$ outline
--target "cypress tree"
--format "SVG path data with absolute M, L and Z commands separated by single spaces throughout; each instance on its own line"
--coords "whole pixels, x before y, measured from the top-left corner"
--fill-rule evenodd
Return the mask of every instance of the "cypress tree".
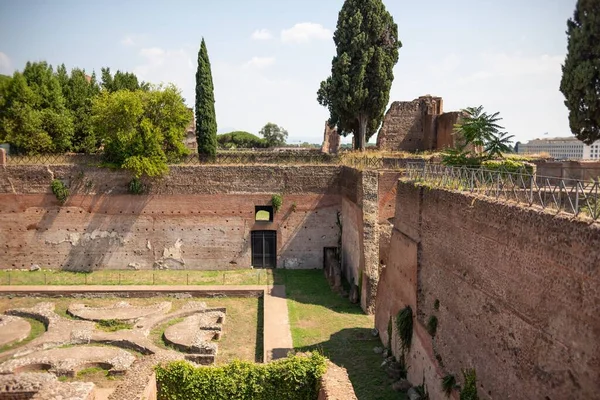
M 565 104 L 569 110 L 569 123 L 572 133 L 580 140 L 588 144 L 600 139 L 600 2 L 596 0 L 578 0 L 573 18 L 567 21 L 568 50 L 566 59 L 562 69 L 563 74 L 560 89 L 565 97 Z
M 195 104 L 196 126 L 196 133 L 199 155 L 213 157 L 216 155 L 217 143 L 217 126 L 214 102 L 214 90 L 210 63 L 205 42 L 203 37 L 198 55 L 198 67 L 196 75 L 196 95 Z
M 402 45 L 399 39 L 397 26 L 381 0 L 346 0 L 339 14 L 334 39 L 337 53 L 332 60 L 332 75 L 322 82 L 318 94 L 318 100 L 321 105 L 328 107 L 330 114 L 329 125 L 338 127 L 338 132 L 344 135 L 351 133 L 355 136 L 355 148 L 364 150 L 369 137 L 373 135 L 383 119 L 385 109 L 389 101 L 389 94 L 394 77 L 393 69 L 398 60 L 399 50 Z

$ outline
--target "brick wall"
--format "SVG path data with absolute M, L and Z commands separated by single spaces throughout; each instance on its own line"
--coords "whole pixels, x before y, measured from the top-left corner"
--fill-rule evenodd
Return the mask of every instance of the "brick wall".
M 170 175 L 159 181 L 148 181 L 148 192 L 143 195 L 126 194 L 130 176 L 124 172 L 69 166 L 7 166 L 0 174 L 0 268 L 27 268 L 33 263 L 45 268 L 83 270 L 107 268 L 122 269 L 135 262 L 143 269 L 153 268 L 158 261 L 176 269 L 217 269 L 249 267 L 251 263 L 250 235 L 253 230 L 277 230 L 278 266 L 290 268 L 321 268 L 323 264 L 323 247 L 336 247 L 338 238 L 336 215 L 341 208 L 339 189 L 340 168 L 326 166 L 310 167 L 212 166 L 172 167 Z M 255 205 L 269 205 L 273 193 L 283 193 L 283 206 L 271 223 L 255 222 Z M 60 178 L 70 187 L 72 194 L 64 205 L 60 206 L 49 189 L 52 178 Z
M 383 342 L 387 344 L 387 326 L 390 318 L 406 305 L 411 305 L 416 314 L 413 345 L 407 357 L 410 366 L 409 377 L 415 384 L 425 380 L 433 400 L 445 398 L 439 391 L 439 379 L 448 372 L 461 379 L 461 369 L 474 367 L 477 371 L 479 396 L 483 399 L 597 399 L 600 379 L 600 251 L 600 226 L 519 207 L 501 204 L 443 190 L 419 188 L 401 181 L 398 185 L 395 227 L 391 240 L 389 261 L 380 278 L 377 300 L 376 323 Z M 436 336 L 433 340 L 424 328 L 430 315 L 435 315 L 439 322 Z M 440 305 L 439 310 L 433 308 L 437 299 Z M 397 343 L 394 350 L 399 354 Z

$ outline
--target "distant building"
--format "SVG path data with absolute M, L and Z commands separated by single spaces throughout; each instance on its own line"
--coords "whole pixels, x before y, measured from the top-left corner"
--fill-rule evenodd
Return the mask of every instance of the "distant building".
M 550 138 L 536 139 L 532 140 L 527 143 L 519 143 L 517 151 L 520 154 L 532 154 L 547 153 L 552 157 L 558 160 L 563 160 L 570 159 L 574 160 L 581 159 L 600 159 L 600 141 L 596 141 L 591 145 L 586 145 L 581 141 L 574 137 L 557 137 L 555 138 Z

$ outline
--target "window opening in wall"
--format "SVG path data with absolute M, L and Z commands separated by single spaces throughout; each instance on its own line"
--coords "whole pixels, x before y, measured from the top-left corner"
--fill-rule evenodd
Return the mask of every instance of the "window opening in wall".
M 260 222 L 272 222 L 273 220 L 273 206 L 255 206 L 255 221 Z

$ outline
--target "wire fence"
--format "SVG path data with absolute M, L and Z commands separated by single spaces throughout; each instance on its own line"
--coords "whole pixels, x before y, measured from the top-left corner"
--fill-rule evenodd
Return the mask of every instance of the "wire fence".
M 496 170 L 488 170 L 480 168 L 455 167 L 422 162 L 418 163 L 411 163 L 406 165 L 406 174 L 409 179 L 415 182 L 422 182 L 432 186 L 484 195 L 500 200 L 512 201 L 530 206 L 537 206 L 542 208 L 575 215 L 583 215 L 596 220 L 600 220 L 600 180 L 587 181 L 572 179 L 558 179 L 554 177 L 539 176 L 525 171 L 517 172 L 502 169 Z

